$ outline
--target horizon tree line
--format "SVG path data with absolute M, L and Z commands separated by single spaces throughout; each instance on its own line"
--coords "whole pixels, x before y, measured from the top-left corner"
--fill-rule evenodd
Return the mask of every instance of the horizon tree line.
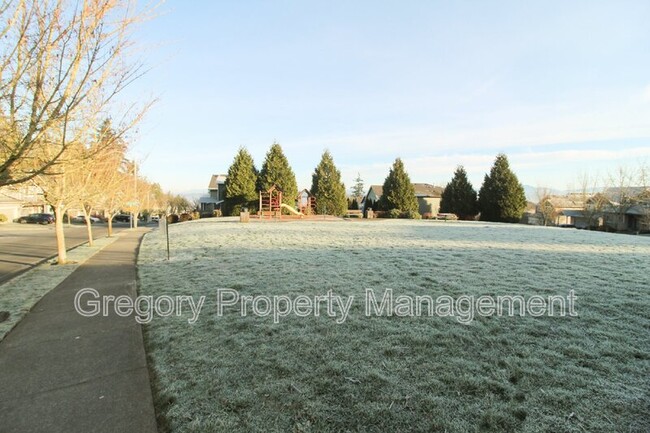
M 459 166 L 442 193 L 440 211 L 444 213 L 453 213 L 463 220 L 475 219 L 478 214 L 483 221 L 506 222 L 518 222 L 527 204 L 523 187 L 510 167 L 506 154 L 498 154 L 478 193 L 474 189 L 463 166 Z M 245 147 L 240 147 L 228 170 L 225 188 L 224 215 L 238 215 L 242 208 L 256 209 L 259 191 L 267 190 L 274 185 L 283 190 L 283 203 L 294 207 L 298 190 L 295 175 L 279 143 L 274 142 L 267 153 L 261 169 L 257 170 L 251 155 Z M 339 171 L 329 150 L 325 150 L 312 175 L 312 184 L 309 191 L 316 199 L 316 210 L 318 214 L 344 215 L 348 209 L 357 209 L 364 196 L 363 178 L 358 174 L 349 200 Z M 382 195 L 376 204 L 367 198 L 363 207 L 386 212 L 389 217 L 400 218 L 420 218 L 415 190 L 401 158 L 396 158 L 384 182 Z

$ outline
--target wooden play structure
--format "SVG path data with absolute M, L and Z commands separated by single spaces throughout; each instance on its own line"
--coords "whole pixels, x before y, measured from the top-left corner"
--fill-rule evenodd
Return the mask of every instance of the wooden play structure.
M 282 202 L 283 192 L 278 186 L 273 185 L 269 190 L 259 192 L 259 205 L 258 218 L 262 219 L 283 218 L 290 219 L 310 217 L 316 215 L 316 201 L 314 196 L 306 189 L 301 191 L 296 198 L 297 209 Z M 281 215 L 284 208 L 290 215 Z
M 305 189 L 300 192 L 296 198 L 297 206 L 299 211 L 304 215 L 316 215 L 316 201 L 314 197 L 309 190 Z
M 268 190 L 259 192 L 259 213 L 260 218 L 269 217 L 267 218 L 277 217 L 281 214 L 282 196 L 282 192 L 275 184 Z

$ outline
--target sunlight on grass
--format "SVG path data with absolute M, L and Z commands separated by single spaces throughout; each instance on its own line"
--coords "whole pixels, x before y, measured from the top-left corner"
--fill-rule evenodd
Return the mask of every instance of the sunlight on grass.
M 207 220 L 170 227 L 172 261 L 165 261 L 164 239 L 159 231 L 146 235 L 139 256 L 140 291 L 145 295 L 208 295 L 208 302 L 198 322 L 190 326 L 185 318 L 157 318 L 145 327 L 148 350 L 155 377 L 156 398 L 161 428 L 175 432 L 248 431 L 315 432 L 362 431 L 371 432 L 404 431 L 644 432 L 650 430 L 650 288 L 650 238 L 514 225 L 414 221 L 310 222 L 239 224 L 230 220 Z M 221 318 L 214 313 L 216 288 L 233 288 L 246 295 L 321 295 L 328 290 L 362 299 L 365 288 L 393 289 L 396 293 L 414 295 L 565 295 L 575 289 L 579 317 L 477 317 L 467 326 L 450 317 L 365 317 L 362 302 L 354 303 L 348 321 L 338 326 L 331 317 L 285 317 L 276 325 L 271 317 L 241 317 L 234 309 Z

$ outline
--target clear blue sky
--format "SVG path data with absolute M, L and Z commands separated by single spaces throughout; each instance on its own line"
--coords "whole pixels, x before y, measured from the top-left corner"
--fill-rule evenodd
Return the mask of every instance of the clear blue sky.
M 522 184 L 563 189 L 575 185 L 580 173 L 605 174 L 621 165 L 633 167 L 650 160 L 650 1 L 644 1 L 436 2 L 430 1 L 175 1 L 163 3 L 158 17 L 144 25 L 136 35 L 145 63 L 153 69 L 128 91 L 127 98 L 152 94 L 160 98 L 140 127 L 133 154 L 143 160 L 141 172 L 167 189 L 176 192 L 205 189 L 212 173 L 225 173 L 240 145 L 249 148 L 259 168 L 272 141 L 280 142 L 297 176 L 299 187 L 309 187 L 313 170 L 324 149 L 330 149 L 348 187 L 358 171 L 367 184 L 382 183 L 394 158 L 402 157 L 413 181 L 445 185 L 457 164 L 464 164 L 477 190 L 498 152 L 506 152 Z

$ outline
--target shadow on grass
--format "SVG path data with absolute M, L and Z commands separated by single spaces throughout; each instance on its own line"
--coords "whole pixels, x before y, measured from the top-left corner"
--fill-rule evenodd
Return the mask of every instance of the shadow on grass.
M 269 243 L 262 248 L 223 244 L 177 249 L 170 263 L 151 256 L 139 265 L 143 295 L 208 295 L 208 302 L 198 323 L 189 326 L 185 318 L 158 318 L 146 327 L 147 348 L 154 370 L 156 399 L 162 431 L 206 431 L 368 431 L 491 431 L 495 432 L 534 431 L 650 431 L 649 375 L 650 283 L 646 268 L 650 255 L 619 248 L 560 251 L 532 251 L 503 244 L 497 248 L 469 248 L 377 247 L 370 241 L 363 248 L 332 245 L 311 248 Z M 364 317 L 363 288 L 394 288 L 395 294 L 424 295 L 567 295 L 569 290 L 576 290 L 578 317 L 479 317 L 466 326 L 449 317 Z M 242 317 L 235 311 L 216 317 L 215 288 L 235 288 L 243 295 L 322 295 L 331 289 L 337 294 L 356 297 L 349 320 L 340 326 L 328 317 L 288 317 L 275 325 L 270 317 Z M 447 236 L 452 241 L 466 235 Z M 397 243 L 406 236 L 392 236 Z

